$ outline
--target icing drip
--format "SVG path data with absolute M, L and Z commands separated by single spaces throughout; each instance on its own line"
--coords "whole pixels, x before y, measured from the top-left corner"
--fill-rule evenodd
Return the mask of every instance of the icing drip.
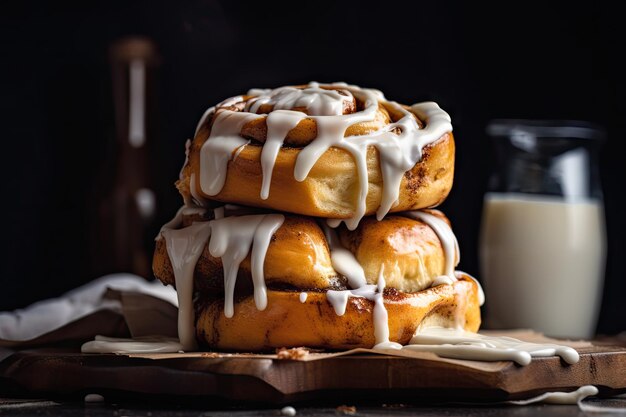
M 224 289 L 225 293 L 224 308 L 224 315 L 229 318 L 234 315 L 234 290 L 240 263 L 251 250 L 252 280 L 253 278 L 255 304 L 259 310 L 265 309 L 267 304 L 267 297 L 263 271 L 263 266 L 267 247 L 273 234 L 282 224 L 285 216 L 277 214 L 269 214 L 267 215 L 251 215 L 235 217 L 228 217 L 210 222 L 212 233 L 209 245 L 209 250 L 212 256 L 221 258 L 224 270 Z
M 159 241 L 162 239 L 163 233 L 166 230 L 179 228 L 182 223 L 183 212 L 187 206 L 182 205 L 184 206 L 180 207 L 174 217 L 163 225 L 155 238 L 155 241 Z
M 579 357 L 578 353 L 574 348 L 553 344 L 540 344 L 525 342 L 509 337 L 493 337 L 465 331 L 461 329 L 437 327 L 430 327 L 421 330 L 414 335 L 409 344 L 403 349 L 432 352 L 444 357 L 462 359 L 492 361 L 511 360 L 521 365 L 526 365 L 530 363 L 532 357 L 544 357 L 558 355 L 566 362 L 570 364 L 578 363 Z
M 354 289 L 360 288 L 366 285 L 366 279 L 364 271 L 362 267 L 352 252 L 342 246 L 335 231 L 331 229 L 326 225 L 322 223 L 322 227 L 324 231 L 329 247 L 331 256 L 331 263 L 334 270 L 346 277 L 348 281 L 349 286 Z
M 374 297 L 375 305 L 373 311 L 373 318 L 376 344 L 372 349 L 400 349 L 403 347 L 398 343 L 389 341 L 388 313 L 384 303 L 384 289 L 386 284 L 384 277 L 384 264 L 382 264 L 378 279 L 377 291 Z
M 375 348 L 393 348 L 397 349 L 402 346 L 389 340 L 388 316 L 383 295 L 386 283 L 384 277 L 384 265 L 381 265 L 377 285 L 367 284 L 364 270 L 352 252 L 342 246 L 335 231 L 322 222 L 322 227 L 329 245 L 332 265 L 334 269 L 348 279 L 348 285 L 353 289 L 340 291 L 332 290 L 327 291 L 327 299 L 338 316 L 343 316 L 346 310 L 349 297 L 361 297 L 374 301 L 373 320 L 376 344 Z
M 252 247 L 251 262 L 251 272 L 253 283 L 255 304 L 258 310 L 264 310 L 267 306 L 267 293 L 264 275 L 264 263 L 267 251 L 272 237 L 284 222 L 284 216 L 277 214 L 270 214 L 264 216 L 254 232 Z
M 209 206 L 208 200 L 203 197 L 197 193 L 196 186 L 195 177 L 192 173 L 190 176 L 190 184 L 189 184 L 191 199 L 191 203 L 185 200 L 185 205 Z
M 306 88 L 282 87 L 275 90 L 251 90 L 250 94 L 259 94 L 246 103 L 246 109 L 254 113 L 264 104 L 272 104 L 275 110 L 269 114 L 266 121 L 268 131 L 262 154 L 263 179 L 261 193 L 261 199 L 268 199 L 273 168 L 277 155 L 288 132 L 302 120 L 307 118 L 315 121 L 317 126 L 317 137 L 299 152 L 294 169 L 294 178 L 298 181 L 304 181 L 319 158 L 332 147 L 342 149 L 350 153 L 356 163 L 359 185 L 359 191 L 354 214 L 351 218 L 343 220 L 350 230 L 354 230 L 365 213 L 369 182 L 367 167 L 367 150 L 372 145 L 378 150 L 383 181 L 381 202 L 376 216 L 380 221 L 397 202 L 402 178 L 422 157 L 422 149 L 453 129 L 449 117 L 436 103 L 428 102 L 413 105 L 410 112 L 395 102 L 387 102 L 380 91 L 338 83 L 330 85 L 338 86 L 365 104 L 362 111 L 344 115 L 338 110 L 350 96 L 343 96 L 336 91 L 321 89 L 317 83 L 312 83 Z M 244 123 L 263 116 L 252 113 L 223 110 L 215 118 L 209 139 L 203 144 L 200 161 L 201 190 L 210 196 L 220 192 L 225 182 L 227 164 L 234 151 L 247 143 L 239 134 Z M 355 123 L 369 122 L 375 119 L 380 100 L 403 116 L 397 121 L 376 132 L 367 135 L 345 137 L 346 130 Z M 424 129 L 420 128 L 411 111 L 426 122 Z M 309 115 L 288 108 L 307 107 Z M 228 102 L 234 103 L 242 97 L 235 97 Z
M 363 143 L 368 136 L 358 136 L 360 140 L 349 142 L 344 136 L 347 128 L 354 124 L 374 120 L 378 106 L 378 96 L 367 89 L 356 89 L 351 91 L 366 103 L 363 111 L 347 115 L 337 116 L 313 117 L 317 124 L 317 138 L 301 150 L 297 157 L 294 172 L 294 178 L 298 181 L 304 181 L 319 158 L 331 147 L 341 148 L 349 152 L 354 159 L 357 169 L 359 185 L 359 194 L 354 216 L 345 221 L 350 230 L 354 230 L 365 213 L 365 203 L 369 186 L 366 158 L 367 144 Z
M 166 229 L 162 232 L 166 242 L 167 251 L 173 268 L 175 278 L 179 309 L 178 314 L 178 329 L 179 339 L 185 351 L 196 349 L 193 302 L 193 282 L 195 266 L 211 233 L 211 227 L 210 222 L 194 223 L 195 224 L 182 229 Z
M 457 280 L 454 269 L 460 260 L 460 253 L 457 239 L 449 225 L 443 220 L 429 213 L 422 211 L 411 211 L 403 213 L 407 217 L 421 221 L 427 224 L 437 235 L 443 247 L 445 259 L 445 267 L 444 276 L 437 277 L 433 283 L 433 286 L 444 284 L 450 284 Z
M 574 391 L 568 392 L 547 392 L 535 397 L 526 400 L 510 401 L 510 403 L 517 405 L 526 405 L 540 402 L 550 404 L 572 405 L 576 404 L 580 404 L 581 401 L 588 397 L 597 395 L 599 391 L 594 385 L 584 385 Z M 605 411 L 603 410 L 586 410 L 581 407 L 584 411 Z
M 267 139 L 263 146 L 261 157 L 261 163 L 263 175 L 261 193 L 260 195 L 263 200 L 268 199 L 273 169 L 278 154 L 289 131 L 297 126 L 302 119 L 306 117 L 305 113 L 283 110 L 275 110 L 267 116 Z
M 262 105 L 271 105 L 274 111 L 279 110 L 290 110 L 296 108 L 306 108 L 309 115 L 323 116 L 342 115 L 344 102 L 348 100 L 352 100 L 352 95 L 342 95 L 336 90 L 329 90 L 320 88 L 318 83 L 310 83 L 306 88 L 286 87 L 263 91 L 251 90 L 251 92 L 260 92 L 259 96 L 247 101 L 245 109 L 248 112 L 257 113 Z
M 211 130 L 209 137 L 204 143 L 200 151 L 200 186 L 202 191 L 209 196 L 213 196 L 219 193 L 223 187 L 226 180 L 227 166 L 228 162 L 231 158 L 234 151 L 248 143 L 246 139 L 242 138 L 239 134 L 244 124 L 255 119 L 259 118 L 259 116 L 251 113 L 240 113 L 227 110 L 223 110 L 216 115 Z
M 399 349 L 403 346 L 397 343 L 389 341 L 388 313 L 384 304 L 384 292 L 385 284 L 383 268 L 381 268 L 377 285 L 367 284 L 355 289 L 338 291 L 332 290 L 327 291 L 327 299 L 333 307 L 335 313 L 339 316 L 343 316 L 346 310 L 348 301 L 350 297 L 361 297 L 375 302 L 372 313 L 374 329 L 375 343 L 374 349 Z
M 227 99 L 223 101 L 216 106 L 211 107 L 204 112 L 201 118 L 196 127 L 194 135 L 197 134 L 200 129 L 209 117 L 213 116 L 214 112 L 217 107 L 228 107 L 233 105 L 242 100 L 242 96 L 236 96 Z
M 179 305 L 178 328 L 180 342 L 186 351 L 196 348 L 195 337 L 193 303 L 193 282 L 195 266 L 208 241 L 211 256 L 222 257 L 225 290 L 224 313 L 226 317 L 232 317 L 234 313 L 234 290 L 240 263 L 250 252 L 251 256 L 251 270 L 254 289 L 255 304 L 260 311 L 267 307 L 267 293 L 263 271 L 265 257 L 272 236 L 284 221 L 284 216 L 279 214 L 271 214 L 224 217 L 223 206 L 214 210 L 215 219 L 207 222 L 197 222 L 185 228 L 180 228 L 183 212 L 190 209 L 183 206 L 172 220 L 162 227 L 160 234 L 166 239 L 167 251 L 173 268 Z
M 301 292 L 299 296 L 299 299 L 301 303 L 307 302 L 306 301 L 308 297 L 308 294 L 305 292 Z
M 362 297 L 373 301 L 377 290 L 377 286 L 372 284 L 367 284 L 356 289 L 344 290 L 327 290 L 327 299 L 331 304 L 335 312 L 338 316 L 343 316 L 346 310 L 349 297 Z

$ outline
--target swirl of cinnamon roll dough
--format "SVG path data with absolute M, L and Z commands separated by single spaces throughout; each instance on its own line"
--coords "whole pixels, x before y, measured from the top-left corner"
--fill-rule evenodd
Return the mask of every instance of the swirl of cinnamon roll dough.
M 231 98 L 206 111 L 199 123 L 193 141 L 188 142 L 187 155 L 177 186 L 186 202 L 208 207 L 210 200 L 260 207 L 298 214 L 341 220 L 353 231 L 363 217 L 375 213 L 380 221 L 387 213 L 433 207 L 439 204 L 447 197 L 453 183 L 455 147 L 449 115 L 431 101 L 407 106 L 386 100 L 381 92 L 340 83 L 330 84 L 311 83 L 307 85 L 278 88 L 274 90 L 250 90 L 248 94 Z

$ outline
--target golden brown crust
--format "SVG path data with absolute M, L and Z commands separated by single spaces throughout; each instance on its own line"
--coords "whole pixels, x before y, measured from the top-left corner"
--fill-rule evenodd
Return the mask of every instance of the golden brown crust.
M 319 289 L 345 289 L 345 280 L 334 271 L 331 265 L 329 249 L 324 234 L 315 220 L 300 216 L 286 215 L 284 223 L 273 236 L 267 251 L 264 264 L 265 281 L 269 288 L 278 287 L 297 288 L 306 290 Z M 209 251 L 207 242 L 194 271 L 195 289 L 204 292 L 223 292 L 223 269 L 221 259 L 212 256 Z M 156 277 L 166 284 L 175 285 L 173 269 L 167 252 L 165 239 L 158 239 L 156 245 L 153 260 L 153 271 Z M 251 259 L 249 254 L 242 262 L 239 269 L 236 292 L 247 294 L 251 292 Z
M 441 243 L 435 232 L 423 222 L 399 216 L 390 215 L 379 221 L 371 217 L 364 218 L 356 230 L 350 231 L 345 227 L 339 228 L 339 235 L 343 246 L 352 252 L 364 270 L 368 283 L 376 284 L 381 267 L 384 268 L 384 273 L 387 286 L 407 292 L 414 292 L 419 291 L 430 286 L 434 278 L 445 273 L 445 260 Z
M 265 200 L 261 199 L 260 194 L 263 175 L 260 160 L 262 145 L 251 143 L 242 148 L 235 159 L 228 161 L 226 181 L 223 188 L 217 195 L 210 197 L 201 191 L 198 176 L 194 182 L 196 194 L 206 199 L 265 208 L 318 217 L 335 218 L 349 218 L 354 215 L 358 198 L 358 177 L 353 157 L 347 151 L 333 147 L 327 150 L 316 163 L 305 180 L 301 182 L 294 179 L 294 166 L 301 149 L 284 147 L 279 151 L 273 171 L 269 197 Z M 423 149 L 423 157 L 412 169 L 406 172 L 401 182 L 398 204 L 390 210 L 396 212 L 438 206 L 447 196 L 453 183 L 455 146 L 452 133 L 447 133 L 437 141 Z M 365 214 L 373 215 L 380 205 L 383 185 L 378 152 L 373 146 L 367 151 L 367 163 L 369 186 Z M 183 170 L 183 177 L 176 185 L 183 196 L 189 197 L 190 176 L 199 174 L 199 150 L 209 134 L 206 127 L 200 130 L 191 147 L 189 162 Z
M 324 292 L 308 292 L 306 301 L 301 304 L 298 292 L 268 291 L 268 307 L 263 311 L 257 310 L 252 297 L 245 297 L 236 302 L 233 318 L 226 318 L 223 313 L 223 300 L 206 301 L 198 310 L 196 324 L 197 337 L 202 343 L 211 348 L 223 350 L 252 351 L 265 351 L 283 347 L 303 346 L 330 349 L 371 348 L 375 343 L 372 313 L 374 303 L 364 298 L 350 297 L 345 315 L 337 317 Z M 388 290 L 384 293 L 384 303 L 388 313 L 390 341 L 407 344 L 419 326 L 431 323 L 450 326 L 458 324 L 470 331 L 477 331 L 480 324 L 480 314 L 477 283 L 468 278 L 463 278 L 450 285 L 442 285 L 411 294 Z
M 379 222 L 372 218 L 365 218 L 354 232 L 342 226 L 337 231 L 343 245 L 353 253 L 364 269 L 366 279 L 369 284 L 377 284 L 380 269 L 383 264 L 387 286 L 406 292 L 416 292 L 430 286 L 436 277 L 443 274 L 445 269 L 443 247 L 435 232 L 427 225 L 421 221 L 399 216 L 389 216 Z M 307 217 L 285 214 L 285 221 L 275 234 L 269 245 L 264 266 L 265 280 L 268 288 L 306 290 L 346 289 L 346 279 L 335 271 L 332 266 L 327 240 L 317 221 Z M 223 270 L 221 260 L 210 255 L 207 243 L 195 269 L 195 288 L 202 292 L 223 292 Z M 164 239 L 160 239 L 156 243 L 153 265 L 154 275 L 166 284 L 175 285 L 174 275 Z M 252 290 L 250 267 L 250 255 L 240 265 L 236 294 L 249 294 Z M 183 216 L 183 225 L 206 220 L 197 216 Z M 447 221 L 443 213 L 436 210 L 429 211 Z

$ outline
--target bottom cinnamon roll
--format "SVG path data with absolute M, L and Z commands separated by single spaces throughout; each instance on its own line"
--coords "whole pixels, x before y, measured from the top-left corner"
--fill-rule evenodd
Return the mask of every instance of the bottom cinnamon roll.
M 251 295 L 235 301 L 235 314 L 230 318 L 225 317 L 223 299 L 200 301 L 197 311 L 196 334 L 200 344 L 212 349 L 235 351 L 268 351 L 277 348 L 302 346 L 335 350 L 358 348 L 373 348 L 377 343 L 375 334 L 380 323 L 376 323 L 375 316 L 376 302 L 362 297 L 349 297 L 344 315 L 338 315 L 325 292 L 304 292 L 268 291 L 268 302 L 266 310 L 258 311 Z M 480 310 L 477 284 L 469 278 L 461 277 L 458 281 L 433 287 L 414 293 L 407 293 L 388 288 L 383 293 L 384 306 L 386 310 L 389 341 L 407 345 L 418 328 L 434 325 L 445 327 L 461 327 L 468 331 L 476 332 L 480 325 Z
M 453 270 L 459 259 L 457 243 L 448 220 L 441 212 L 434 210 L 407 212 L 391 215 L 380 221 L 368 217 L 353 231 L 342 225 L 332 228 L 322 219 L 230 206 L 211 210 L 188 207 L 181 209 L 174 220 L 165 225 L 157 241 L 153 263 L 154 274 L 164 283 L 175 285 L 179 294 L 179 337 L 186 351 L 195 348 L 196 343 L 212 349 L 244 351 L 263 351 L 281 347 L 303 346 L 328 349 L 387 347 L 408 343 L 416 330 L 423 326 L 435 325 L 477 331 L 480 323 L 480 289 L 474 280 Z

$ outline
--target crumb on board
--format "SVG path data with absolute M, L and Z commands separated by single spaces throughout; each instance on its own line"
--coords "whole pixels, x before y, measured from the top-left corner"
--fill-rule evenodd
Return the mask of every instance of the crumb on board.
M 214 358 L 220 357 L 220 354 L 216 352 L 205 352 L 201 354 L 201 357 Z
M 346 415 L 352 415 L 356 414 L 356 407 L 354 406 L 341 405 L 337 407 L 336 408 L 336 412 Z
M 297 347 L 295 348 L 280 348 L 276 350 L 277 359 L 286 360 L 299 360 L 305 358 L 309 354 L 309 350 L 305 348 L 301 347 Z

